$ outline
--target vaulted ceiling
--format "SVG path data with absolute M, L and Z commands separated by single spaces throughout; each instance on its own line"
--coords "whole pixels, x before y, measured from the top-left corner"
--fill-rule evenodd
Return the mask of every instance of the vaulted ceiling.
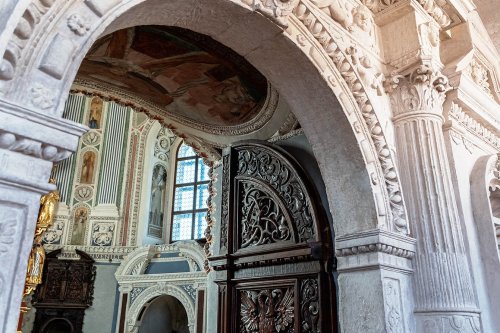
M 98 82 L 114 89 L 131 92 L 138 98 L 151 103 L 189 121 L 215 126 L 232 126 L 244 124 L 258 115 L 266 98 L 267 80 L 242 57 L 209 37 L 179 28 L 156 26 L 141 26 L 117 31 L 98 40 L 93 46 L 83 62 L 76 79 Z

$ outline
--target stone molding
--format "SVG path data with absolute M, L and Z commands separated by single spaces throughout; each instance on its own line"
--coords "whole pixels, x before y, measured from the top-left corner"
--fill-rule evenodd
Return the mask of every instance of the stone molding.
M 52 162 L 57 162 L 67 158 L 75 151 L 77 146 L 79 137 L 88 129 L 84 126 L 72 123 L 63 119 L 48 117 L 4 101 L 0 101 L 0 148 L 20 153 L 29 156 Z
M 447 120 L 450 121 L 451 119 L 451 125 L 453 128 L 457 124 L 464 128 L 476 137 L 480 139 L 495 149 L 500 149 L 500 137 L 491 131 L 480 122 L 475 119 L 466 113 L 461 106 L 453 102 L 452 102 L 450 107 L 446 115 Z
M 204 265 L 205 257 L 203 248 L 194 241 L 180 241 L 172 244 L 168 244 L 152 246 L 145 246 L 137 248 L 129 253 L 115 273 L 115 276 L 120 277 L 130 275 L 142 275 L 153 257 L 161 253 L 170 252 L 178 252 L 189 261 L 197 265 L 189 265 L 193 268 L 203 269 Z
M 60 249 L 62 249 L 62 251 L 58 258 L 65 259 L 78 259 L 79 255 L 74 251 L 77 249 L 86 253 L 91 257 L 97 262 L 106 263 L 111 263 L 109 262 L 117 263 L 121 262 L 127 255 L 136 249 L 136 247 L 124 247 L 93 246 L 64 245 L 57 245 L 45 244 L 44 247 L 48 252 Z
M 411 261 L 415 254 L 416 248 L 416 240 L 410 237 L 382 230 L 372 230 L 370 231 L 357 233 L 339 237 L 335 240 L 336 252 L 336 256 L 338 260 L 337 269 L 340 272 L 356 270 L 376 269 L 382 267 L 406 273 L 410 273 L 413 271 Z

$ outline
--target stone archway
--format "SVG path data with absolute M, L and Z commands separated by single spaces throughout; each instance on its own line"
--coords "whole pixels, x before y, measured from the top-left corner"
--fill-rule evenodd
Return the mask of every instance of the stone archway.
M 165 283 L 158 283 L 158 285 L 149 287 L 140 294 L 127 312 L 127 319 L 126 323 L 127 327 L 127 332 L 137 332 L 138 328 L 139 315 L 144 306 L 154 298 L 164 296 L 166 295 L 171 296 L 178 300 L 182 305 L 186 311 L 188 319 L 188 326 L 191 333 L 194 333 L 195 319 L 195 306 L 186 291 L 179 287 Z
M 24 11 L 17 9 L 19 20 L 12 25 L 11 36 L 1 38 L 9 41 L 3 57 L 0 76 L 1 109 L 12 110 L 12 120 L 22 114 L 29 114 L 34 122 L 56 124 L 52 127 L 58 138 L 65 135 L 72 138 L 65 146 L 46 136 L 17 128 L 12 130 L 0 128 L 3 134 L 0 147 L 37 157 L 43 171 L 31 177 L 34 183 L 31 195 L 31 213 L 19 221 L 34 221 L 35 197 L 47 189 L 43 185 L 48 176 L 52 161 L 62 159 L 75 147 L 77 138 L 85 130 L 59 120 L 65 100 L 82 59 L 92 44 L 100 35 L 133 25 L 154 24 L 178 26 L 209 35 L 242 55 L 266 76 L 286 99 L 302 126 L 313 148 L 327 188 L 337 238 L 368 230 L 385 229 L 388 235 L 399 234 L 404 238 L 408 231 L 405 210 L 398 177 L 390 147 L 375 111 L 373 84 L 367 81 L 366 69 L 361 73 L 355 50 L 357 46 L 342 27 L 308 1 L 236 1 L 216 0 L 204 1 L 202 5 L 197 1 L 111 0 L 106 2 L 91 0 L 69 4 L 61 0 L 34 0 Z M 12 255 L 19 257 L 19 271 L 23 271 L 28 241 Z M 24 222 L 18 233 L 31 234 L 34 227 Z M 18 143 L 26 138 L 40 147 L 34 150 Z M 14 273 L 9 273 L 7 285 L 15 285 Z M 12 168 L 11 173 L 13 178 L 24 171 Z M 353 255 L 340 249 L 338 256 Z M 10 305 L 14 307 L 18 300 L 14 295 Z M 337 199 L 342 198 L 340 209 Z

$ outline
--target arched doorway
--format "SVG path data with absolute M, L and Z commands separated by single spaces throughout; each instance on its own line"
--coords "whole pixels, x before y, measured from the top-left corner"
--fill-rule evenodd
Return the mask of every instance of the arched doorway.
M 59 16 L 42 20 L 37 29 L 46 31 L 45 38 L 31 49 L 31 55 L 22 55 L 28 66 L 23 72 L 13 67 L 14 74 L 2 87 L 3 96 L 7 101 L 35 110 L 38 118 L 60 116 L 65 99 L 82 59 L 98 36 L 128 27 L 143 24 L 177 26 L 213 36 L 217 40 L 230 47 L 247 59 L 273 83 L 292 108 L 312 146 L 325 181 L 337 237 L 382 227 L 390 232 L 406 234 L 406 218 L 400 193 L 398 177 L 388 144 L 365 86 L 343 45 L 339 46 L 324 26 L 328 25 L 306 5 L 292 15 L 292 10 L 299 4 L 296 0 L 287 5 L 279 1 L 259 7 L 264 16 L 249 9 L 256 10 L 245 1 L 240 3 L 218 0 L 201 3 L 195 1 L 114 1 L 104 4 L 94 0 L 89 0 L 62 8 L 63 1 L 44 1 L 44 6 L 52 11 L 60 9 Z M 72 150 L 72 142 L 62 146 L 60 142 L 49 142 L 57 150 Z M 85 20 L 75 16 L 76 24 L 67 24 L 72 12 L 85 13 Z M 306 11 L 318 23 L 310 26 L 305 18 Z M 33 92 L 33 100 L 27 101 L 21 92 Z M 289 27 L 285 30 L 281 27 L 289 14 Z M 74 139 L 79 131 L 75 129 L 70 136 Z M 356 186 L 349 186 L 355 178 Z M 269 17 L 280 25 L 269 21 Z
M 154 333 L 158 332 L 171 333 L 189 333 L 188 319 L 186 311 L 181 302 L 174 297 L 169 295 L 163 295 L 153 299 L 143 307 L 138 319 L 140 321 L 138 333 Z
M 62 319 L 55 319 L 46 324 L 46 325 L 42 330 L 43 333 L 70 333 L 74 332 L 73 328 L 71 324 L 68 320 Z

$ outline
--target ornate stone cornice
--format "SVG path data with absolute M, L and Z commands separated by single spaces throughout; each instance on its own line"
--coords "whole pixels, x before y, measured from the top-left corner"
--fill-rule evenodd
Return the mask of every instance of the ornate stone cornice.
M 488 129 L 482 124 L 478 121 L 470 116 L 456 103 L 452 103 L 450 108 L 447 114 L 447 118 L 454 120 L 483 141 L 497 149 L 500 149 L 500 138 L 494 133 Z
M 435 0 L 416 0 L 422 7 L 441 27 L 445 28 L 449 26 L 453 23 L 458 23 L 462 21 L 458 20 L 458 22 L 454 22 L 448 13 L 451 9 L 450 6 L 445 3 L 444 7 L 441 0 L 441 5 Z M 390 9 L 404 2 L 404 0 L 361 0 L 373 13 L 379 13 Z M 455 20 L 459 19 L 456 16 Z
M 381 230 L 372 230 L 343 236 L 336 238 L 336 247 L 337 267 L 338 271 L 364 270 L 376 267 L 384 267 L 388 269 L 400 271 L 406 274 L 412 272 L 412 265 L 411 261 L 415 255 L 416 249 L 415 245 L 416 240 L 412 238 L 398 234 Z
M 436 71 L 425 65 L 420 65 L 409 74 L 405 76 L 401 75 L 394 75 L 387 84 L 386 89 L 390 94 L 393 108 L 393 114 L 396 121 L 404 117 L 427 114 L 442 116 L 443 108 L 446 92 L 451 89 L 447 77 L 443 75 L 440 71 Z
M 55 162 L 68 158 L 72 152 L 68 150 L 48 144 L 20 136 L 0 129 L 0 148 L 9 150 L 31 156 L 43 159 L 48 161 Z
M 380 230 L 372 230 L 364 232 L 342 236 L 336 239 L 336 257 L 340 257 L 355 256 L 367 253 L 374 253 L 378 252 L 392 255 L 408 259 L 412 259 L 415 254 L 415 240 L 412 238 L 393 233 Z
M 75 250 L 77 249 L 86 253 L 90 256 L 97 262 L 119 262 L 127 255 L 133 251 L 137 247 L 113 247 L 93 246 L 61 245 L 57 245 L 45 244 L 44 247 L 47 251 L 53 251 L 59 249 L 63 249 L 59 257 L 59 258 L 64 259 L 78 259 L 79 257 Z

